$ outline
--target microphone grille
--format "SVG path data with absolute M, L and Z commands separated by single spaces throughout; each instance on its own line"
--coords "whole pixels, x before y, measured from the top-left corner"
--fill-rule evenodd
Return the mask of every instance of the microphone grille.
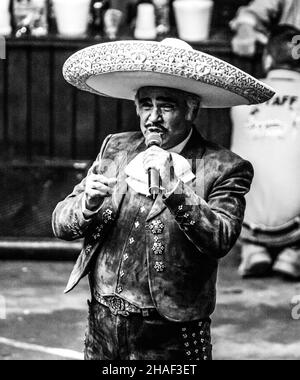
M 146 146 L 149 147 L 153 146 L 154 145 L 160 147 L 161 147 L 163 142 L 162 139 L 161 134 L 157 132 L 151 132 L 146 138 Z

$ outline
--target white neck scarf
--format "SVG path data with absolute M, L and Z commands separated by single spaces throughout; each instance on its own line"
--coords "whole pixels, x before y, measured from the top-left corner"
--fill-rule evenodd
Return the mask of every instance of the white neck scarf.
M 149 195 L 148 182 L 148 176 L 144 169 L 143 164 L 143 159 L 145 152 L 143 152 L 138 155 L 129 163 L 125 169 L 126 176 L 128 176 L 126 180 L 128 185 L 136 192 L 147 196 Z M 192 134 L 192 129 L 186 139 L 176 146 L 168 150 L 172 156 L 174 167 L 175 176 L 183 182 L 187 183 L 193 180 L 195 176 L 192 172 L 191 167 L 188 161 L 182 156 L 180 154 L 188 142 Z

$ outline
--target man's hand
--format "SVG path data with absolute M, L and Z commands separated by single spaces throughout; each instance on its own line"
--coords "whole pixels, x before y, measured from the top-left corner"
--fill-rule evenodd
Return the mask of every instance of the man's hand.
M 85 188 L 85 192 L 86 206 L 87 210 L 92 211 L 97 210 L 100 206 L 104 198 L 112 195 L 113 189 L 117 182 L 117 178 L 108 178 L 102 175 L 96 174 L 90 174 L 87 178 Z
M 261 33 L 256 31 L 253 26 L 245 24 L 241 24 L 238 29 L 236 36 L 232 39 L 232 48 L 235 53 L 241 56 L 250 57 L 254 56 L 256 49 L 257 41 L 263 44 L 267 44 L 267 37 Z
M 172 157 L 170 153 L 156 146 L 152 146 L 145 152 L 143 162 L 146 173 L 151 168 L 158 170 L 160 174 L 162 181 L 163 186 L 167 192 L 172 191 L 176 184 L 178 180 L 175 175 L 174 170 Z

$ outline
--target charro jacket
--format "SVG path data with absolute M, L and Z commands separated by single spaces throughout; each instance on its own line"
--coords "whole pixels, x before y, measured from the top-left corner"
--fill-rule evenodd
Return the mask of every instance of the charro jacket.
M 245 194 L 249 191 L 253 176 L 253 169 L 250 163 L 229 151 L 205 140 L 195 129 L 181 155 L 189 160 L 196 178 L 189 186 L 181 182 L 172 194 L 166 198 L 158 196 L 147 218 L 147 225 L 140 233 L 147 255 L 148 277 L 149 287 L 153 302 L 160 314 L 172 321 L 187 321 L 206 318 L 214 312 L 216 297 L 216 285 L 218 261 L 229 252 L 235 243 L 241 231 L 245 207 Z M 101 244 L 110 237 L 109 231 L 114 227 L 114 222 L 118 216 L 122 201 L 127 189 L 125 167 L 135 156 L 146 149 L 143 136 L 139 131 L 107 136 L 96 160 L 91 169 L 110 177 L 117 176 L 118 182 L 112 196 L 105 199 L 95 217 L 85 220 L 82 211 L 82 201 L 85 185 L 84 179 L 67 198 L 58 204 L 53 214 L 53 231 L 58 238 L 69 240 L 84 238 L 84 245 L 72 272 L 65 292 L 71 291 L 86 274 L 90 273 L 96 255 L 101 255 Z M 158 270 L 152 250 L 155 239 L 155 229 L 162 235 L 165 246 L 164 261 L 166 270 Z

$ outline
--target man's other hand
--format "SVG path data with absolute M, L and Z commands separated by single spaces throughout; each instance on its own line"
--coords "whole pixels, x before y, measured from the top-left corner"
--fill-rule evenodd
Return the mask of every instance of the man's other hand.
M 95 174 L 90 174 L 87 178 L 85 188 L 85 192 L 86 206 L 87 210 L 93 211 L 99 208 L 104 198 L 112 195 L 115 186 L 117 182 L 117 178 L 108 178 L 103 175 Z

